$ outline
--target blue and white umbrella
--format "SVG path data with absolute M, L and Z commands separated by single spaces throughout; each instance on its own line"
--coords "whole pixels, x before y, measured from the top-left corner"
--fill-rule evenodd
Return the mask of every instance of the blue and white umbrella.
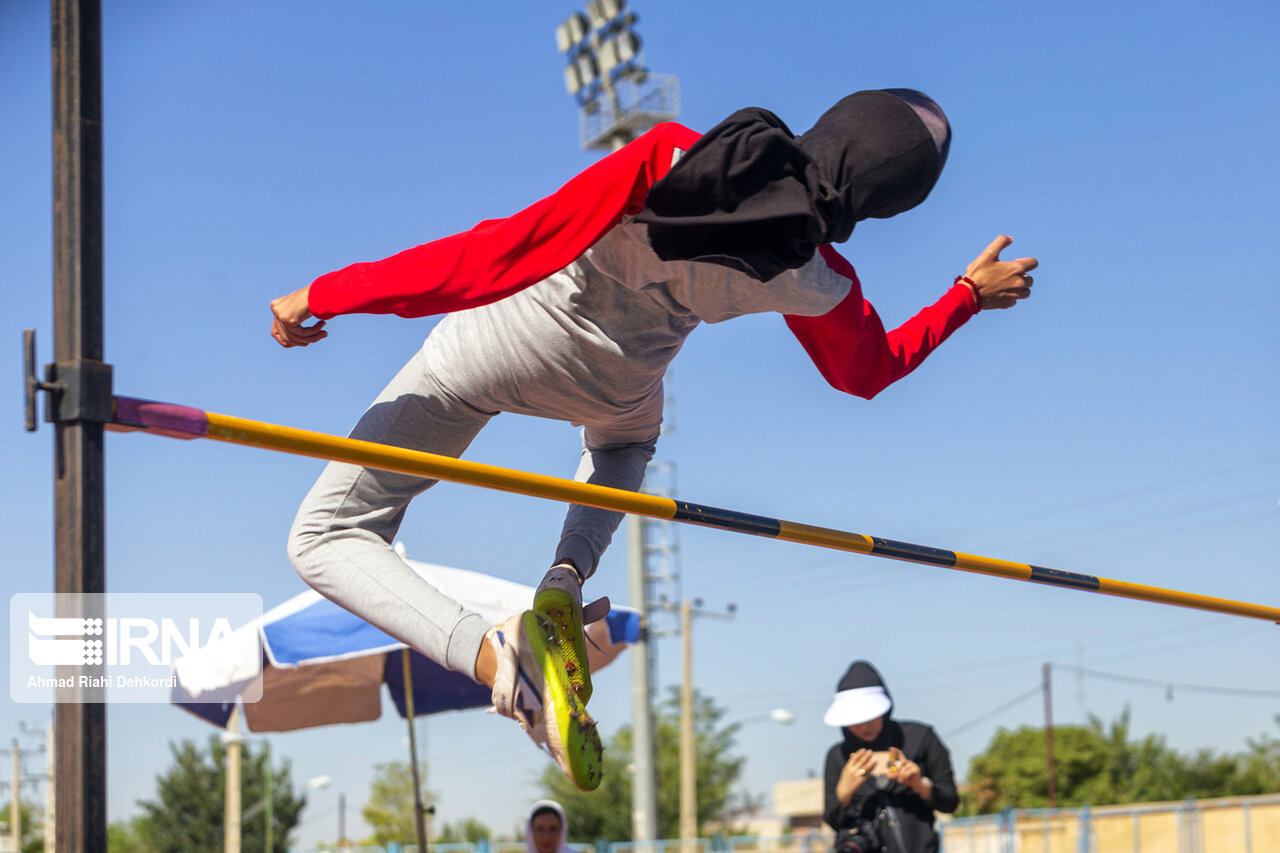
M 403 663 L 405 645 L 311 590 L 300 594 L 234 631 L 232 635 L 195 651 L 174 664 L 171 702 L 225 729 L 238 699 L 242 702 L 246 725 L 253 732 L 282 732 L 325 725 L 371 721 L 381 716 L 384 683 L 401 717 L 408 717 L 407 693 L 411 693 L 413 713 L 418 716 L 449 710 L 488 707 L 490 691 L 460 673 L 450 671 L 415 651 L 409 650 L 409 691 Z M 431 584 L 494 624 L 532 606 L 534 588 L 474 572 L 405 560 L 408 565 Z M 589 662 L 593 672 L 608 663 L 639 636 L 639 614 L 630 608 L 615 608 L 605 619 L 587 627 Z

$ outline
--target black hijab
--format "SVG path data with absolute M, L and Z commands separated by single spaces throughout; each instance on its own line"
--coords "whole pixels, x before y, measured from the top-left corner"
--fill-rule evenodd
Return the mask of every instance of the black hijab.
M 731 266 L 763 281 L 808 262 L 819 245 L 847 240 L 858 220 L 891 217 L 921 203 L 935 184 L 946 159 L 951 134 L 944 113 L 931 99 L 911 89 L 865 90 L 845 97 L 823 115 L 809 132 L 797 138 L 775 114 L 760 108 L 740 109 L 700 138 L 662 180 L 652 187 L 637 221 L 647 224 L 653 249 L 663 260 L 700 260 Z

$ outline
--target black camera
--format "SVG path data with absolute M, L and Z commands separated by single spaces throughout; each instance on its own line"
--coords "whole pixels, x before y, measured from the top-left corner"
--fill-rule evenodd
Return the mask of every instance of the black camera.
M 883 843 L 873 821 L 859 821 L 855 829 L 842 831 L 837 838 L 834 845 L 833 853 L 881 853 L 884 849 Z

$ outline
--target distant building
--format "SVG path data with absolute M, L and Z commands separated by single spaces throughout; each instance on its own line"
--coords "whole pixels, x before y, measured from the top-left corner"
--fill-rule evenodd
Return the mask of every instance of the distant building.
M 825 832 L 830 831 L 823 821 L 824 793 L 824 781 L 819 778 L 777 782 L 773 787 L 773 800 L 774 812 L 785 824 L 785 831 L 790 833 Z

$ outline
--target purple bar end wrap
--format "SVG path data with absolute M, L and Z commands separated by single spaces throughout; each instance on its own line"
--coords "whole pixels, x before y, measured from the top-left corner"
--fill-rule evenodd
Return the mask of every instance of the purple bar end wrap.
M 127 428 L 143 429 L 176 437 L 195 438 L 208 436 L 208 415 L 202 410 L 192 407 L 124 397 L 115 397 L 115 424 Z

